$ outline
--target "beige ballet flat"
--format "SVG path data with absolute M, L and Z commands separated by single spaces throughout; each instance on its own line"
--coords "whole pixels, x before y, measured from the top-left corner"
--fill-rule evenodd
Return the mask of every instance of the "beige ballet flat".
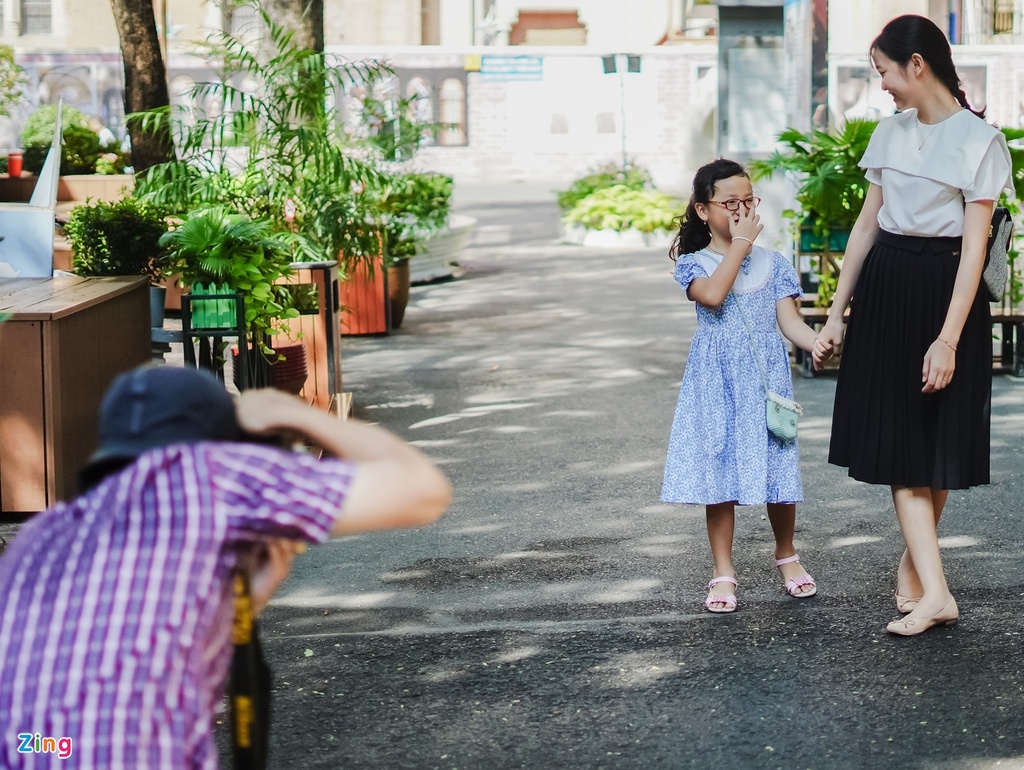
M 912 598 L 903 596 L 896 592 L 895 597 L 897 611 L 902 614 L 907 614 L 913 611 L 917 607 L 920 600 L 919 598 Z
M 958 607 L 952 595 L 942 610 L 931 616 L 914 618 L 912 613 L 887 625 L 886 630 L 892 634 L 904 636 L 911 636 L 920 634 L 937 625 L 952 625 L 958 622 Z

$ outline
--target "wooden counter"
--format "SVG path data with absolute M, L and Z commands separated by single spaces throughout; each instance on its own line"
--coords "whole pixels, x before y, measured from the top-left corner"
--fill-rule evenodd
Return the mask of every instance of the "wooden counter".
M 115 375 L 151 360 L 148 283 L 144 277 L 87 278 L 65 276 L 46 278 L 0 278 L 0 313 L 10 315 L 0 326 L 0 512 L 37 512 L 76 493 L 76 472 L 96 447 L 98 404 Z

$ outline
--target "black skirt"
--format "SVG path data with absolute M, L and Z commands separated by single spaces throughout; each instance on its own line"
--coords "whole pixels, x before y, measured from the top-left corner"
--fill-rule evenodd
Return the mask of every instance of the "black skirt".
M 882 231 L 867 255 L 855 288 L 842 355 L 835 399 L 829 463 L 849 468 L 850 477 L 870 483 L 937 489 L 963 489 L 989 482 L 990 426 L 992 367 L 990 312 L 987 300 L 980 286 L 957 345 L 955 372 L 949 386 L 933 394 L 921 393 L 924 354 L 940 333 L 951 299 L 960 257 L 961 238 L 925 238 L 897 235 Z

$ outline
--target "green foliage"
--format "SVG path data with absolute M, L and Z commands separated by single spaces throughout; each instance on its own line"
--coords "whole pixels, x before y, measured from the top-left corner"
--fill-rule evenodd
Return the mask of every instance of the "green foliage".
M 161 237 L 168 231 L 163 213 L 151 205 L 127 196 L 116 203 L 90 202 L 73 208 L 64 229 L 74 252 L 73 271 L 82 276 L 146 275 L 152 284 L 158 283 L 165 275 L 166 251 L 160 244 Z
M 383 65 L 339 62 L 329 55 L 299 48 L 292 41 L 293 33 L 274 23 L 266 13 L 259 11 L 269 34 L 269 50 L 256 49 L 252 43 L 225 33 L 213 34 L 208 45 L 211 58 L 223 62 L 224 71 L 216 82 L 197 83 L 191 92 L 196 104 L 215 103 L 228 107 L 207 112 L 199 108 L 178 122 L 168 109 L 128 116 L 148 131 L 172 124 L 179 159 L 149 168 L 136 193 L 182 214 L 197 207 L 219 205 L 268 223 L 272 232 L 295 234 L 290 241 L 294 259 L 320 260 L 342 258 L 344 267 L 375 256 L 381 248 L 375 195 L 367 194 L 381 184 L 371 147 L 359 148 L 344 131 L 338 108 L 344 87 L 356 84 L 369 91 L 392 72 Z M 295 203 L 296 213 L 293 222 L 283 216 L 287 200 Z M 233 85 L 241 76 L 254 87 L 243 90 Z
M 13 47 L 6 45 L 0 45 L 0 116 L 10 116 L 12 109 L 23 99 L 23 92 L 28 83 L 23 69 L 15 63 Z
M 395 173 L 382 176 L 382 186 L 376 191 L 385 241 L 385 253 L 390 262 L 411 257 L 416 253 L 417 244 L 424 238 L 444 228 L 447 224 L 450 212 L 453 181 L 451 177 L 443 174 Z
M 293 307 L 285 307 L 275 285 L 278 280 L 291 274 L 290 263 L 294 237 L 287 233 L 275 232 L 268 220 L 255 220 L 222 206 L 200 209 L 192 212 L 176 227 L 161 237 L 160 244 L 168 249 L 167 267 L 171 273 L 180 273 L 183 283 L 190 286 L 213 283 L 226 285 L 243 296 L 248 344 L 269 356 L 273 354 L 269 346 L 269 338 L 278 332 L 281 320 L 297 317 L 300 313 Z
M 581 200 L 564 215 L 563 221 L 581 224 L 589 229 L 623 231 L 636 229 L 644 233 L 652 233 L 659 230 L 670 231 L 675 228 L 674 220 L 680 209 L 680 202 L 658 191 L 633 189 L 623 184 L 597 190 Z
M 63 106 L 62 111 L 62 130 L 63 142 L 60 169 L 61 175 L 94 173 L 97 161 L 102 153 L 98 135 L 90 128 L 86 116 L 73 107 Z M 52 141 L 56 114 L 56 105 L 44 105 L 36 110 L 26 121 L 21 134 L 23 149 L 23 166 L 26 171 L 37 174 L 41 170 Z
M 860 211 L 869 185 L 865 178 L 865 171 L 858 166 L 878 121 L 864 120 L 850 120 L 835 134 L 819 131 L 806 134 L 791 128 L 781 133 L 777 139 L 789 149 L 774 152 L 768 159 L 753 161 L 750 165 L 752 180 L 758 180 L 772 176 L 776 171 L 793 172 L 801 175 L 796 198 L 801 210 L 798 214 L 800 221 L 811 225 L 816 235 L 827 237 L 832 230 L 852 228 Z
M 57 109 L 57 105 L 42 105 L 27 118 L 21 132 L 21 140 L 24 145 L 33 144 L 44 144 L 49 145 L 52 141 Z M 72 126 L 88 128 L 88 118 L 76 108 L 65 105 L 62 108 L 62 124 L 65 131 Z
M 623 186 L 635 190 L 649 189 L 652 185 L 652 180 L 649 172 L 644 168 L 634 165 L 627 165 L 625 168 L 612 163 L 600 167 L 585 176 L 574 181 L 567 190 L 558 193 L 557 202 L 563 214 L 573 208 L 582 200 L 597 191 L 615 186 Z
M 101 153 L 97 158 L 95 164 L 95 173 L 101 175 L 109 175 L 122 174 L 128 162 L 126 154 L 121 151 L 119 147 L 115 148 L 110 147 L 106 148 L 101 148 Z
M 420 97 L 396 99 L 382 99 L 375 96 L 372 89 L 362 101 L 361 114 L 362 122 L 372 128 L 368 141 L 378 149 L 382 157 L 388 161 L 401 161 L 411 159 L 426 139 L 436 134 L 443 124 L 416 121 L 415 116 L 415 103 Z
M 799 179 L 796 197 L 800 210 L 783 212 L 784 216 L 794 217 L 797 228 L 808 226 L 823 245 L 816 306 L 825 307 L 830 305 L 838 281 L 828 244 L 834 231 L 852 229 L 862 208 L 869 184 L 859 163 L 878 123 L 874 120 L 849 120 L 838 133 L 815 131 L 806 134 L 791 128 L 782 132 L 777 139 L 788 148 L 775 151 L 769 158 L 750 162 L 751 177 L 754 181 L 769 177 L 779 171 L 797 174 Z

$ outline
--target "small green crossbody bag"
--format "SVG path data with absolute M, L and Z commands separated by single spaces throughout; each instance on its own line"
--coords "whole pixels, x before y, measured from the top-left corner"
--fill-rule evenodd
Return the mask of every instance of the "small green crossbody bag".
M 765 392 L 765 411 L 768 432 L 784 444 L 789 444 L 796 440 L 797 436 L 799 418 L 802 413 L 802 407 L 795 401 L 770 390 L 761 357 L 744 310 L 736 294 L 730 290 L 730 294 L 734 299 L 748 334 Z

